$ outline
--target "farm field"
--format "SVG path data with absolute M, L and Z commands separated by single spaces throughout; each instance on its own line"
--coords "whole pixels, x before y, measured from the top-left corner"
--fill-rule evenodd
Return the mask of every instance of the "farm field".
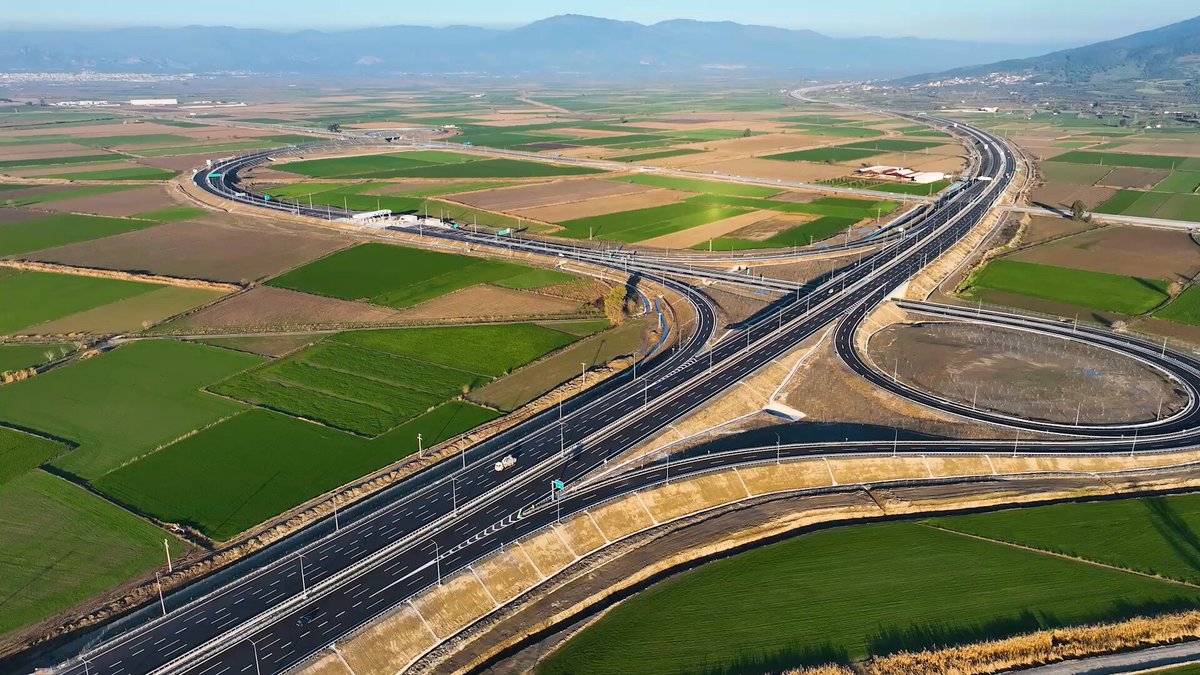
M 157 221 L 125 218 L 114 218 L 74 214 L 72 213 L 36 218 L 20 222 L 0 224 L 0 255 L 8 256 L 30 252 L 77 242 L 96 239 L 155 226 Z
M 82 333 L 96 335 L 123 333 L 135 333 L 171 317 L 216 300 L 225 295 L 225 291 L 200 288 L 158 285 L 153 290 L 97 307 L 78 312 L 24 329 L 24 331 L 37 334 L 52 335 Z
M 338 429 L 373 438 L 542 355 L 574 342 L 578 337 L 527 323 L 514 325 L 400 329 L 393 331 L 367 331 L 339 335 L 291 356 L 209 387 L 211 391 L 259 406 L 327 424 Z
M 1200 495 L 1191 494 L 1089 503 L 1070 503 L 928 520 L 938 527 L 1054 552 L 1189 583 L 1200 583 L 1200 568 L 1186 546 L 1200 526 Z
M 650 174 L 634 174 L 636 175 L 618 177 L 611 179 L 639 185 L 712 195 L 764 198 L 779 194 L 781 190 L 769 187 L 718 182 L 695 179 L 666 176 L 658 176 Z
M 656 207 L 560 222 L 561 230 L 555 232 L 556 236 L 580 239 L 593 238 L 631 243 L 646 240 L 746 213 L 748 209 L 685 202 Z
M 765 156 L 764 159 L 786 161 L 827 162 L 831 163 L 856 161 L 883 154 L 883 151 L 860 148 L 853 148 L 842 146 L 833 146 L 813 149 L 788 152 Z
M 1122 190 L 1095 209 L 1096 213 L 1125 215 L 1143 217 L 1200 222 L 1200 195 L 1188 194 L 1177 194 L 1153 191 Z
M 12 344 L 0 345 L 0 373 L 37 366 L 65 355 L 75 350 L 74 345 L 63 343 L 52 343 L 50 344 Z
M 399 153 L 296 161 L 274 166 L 278 170 L 318 178 L 519 178 L 594 174 L 601 171 L 584 167 L 553 165 L 509 159 L 484 159 L 476 156 L 434 151 L 416 151 Z
M 297 266 L 346 246 L 344 238 L 289 223 L 278 222 L 267 225 L 222 215 L 207 215 L 200 219 L 175 222 L 131 231 L 109 237 L 44 249 L 25 257 L 40 261 L 76 266 L 118 270 L 142 270 L 153 274 L 227 282 L 260 279 Z
M 1164 319 L 1178 323 L 1200 326 L 1200 287 L 1193 286 L 1186 289 L 1167 305 L 1153 314 L 1157 318 Z
M 164 537 L 169 541 L 174 556 L 182 555 L 186 545 L 158 528 L 63 479 L 35 468 L 0 484 L 0 548 L 5 551 L 4 573 L 0 575 L 0 597 L 4 597 L 4 611 L 0 613 L 0 635 L 50 616 L 162 564 Z
M 1041 628 L 1120 618 L 1151 608 L 1191 606 L 1200 596 L 1198 591 L 1115 570 L 1101 568 L 958 535 L 912 523 L 890 523 L 819 531 L 714 562 L 667 580 L 614 608 L 539 664 L 538 673 L 723 672 L 732 669 L 761 672 L 832 661 L 846 662 L 874 655 L 1007 636 Z
M 544 393 L 580 374 L 581 363 L 587 363 L 589 368 L 602 365 L 617 357 L 637 354 L 644 346 L 646 330 L 650 327 L 650 319 L 634 319 L 603 333 L 583 339 L 546 359 L 522 369 L 519 373 L 499 379 L 474 390 L 467 395 L 467 399 L 503 411 L 514 410 L 528 403 Z M 562 324 L 551 324 L 546 327 L 577 335 L 585 335 L 602 330 L 608 326 L 606 319 L 598 322 L 586 322 L 579 324 L 583 332 Z
M 1129 315 L 1138 315 L 1154 309 L 1168 299 L 1168 281 L 1148 279 L 1001 259 L 990 263 L 970 280 L 970 294 L 995 290 L 1066 303 L 1103 311 L 1111 311 Z
M 31 272 L 0 268 L 0 295 L 5 298 L 5 310 L 0 316 L 0 333 L 12 334 L 73 314 L 130 298 L 159 289 L 160 285 L 131 281 L 40 272 Z
M 490 283 L 509 288 L 528 289 L 541 287 L 570 280 L 572 276 L 556 271 L 528 267 L 513 263 L 376 243 L 367 243 L 334 254 L 289 272 L 268 282 L 273 286 L 349 300 L 367 299 L 376 304 L 399 308 L 408 307 L 453 291 L 483 283 Z
M 46 463 L 69 450 L 67 446 L 41 437 L 6 427 L 0 427 L 0 486 Z
M 1054 157 L 1055 162 L 1099 165 L 1181 170 L 1200 170 L 1200 158 L 1165 155 L 1155 155 L 1115 152 L 1071 151 Z
M 260 357 L 196 344 L 152 339 L 127 345 L 94 358 L 26 380 L 0 387 L 0 421 L 41 432 L 79 445 L 54 462 L 55 467 L 89 481 L 180 436 L 244 409 L 244 405 L 204 393 L 199 388 L 262 362 Z M 139 419 L 139 424 L 114 423 L 114 420 Z
M 187 524 L 220 542 L 323 493 L 390 464 L 417 451 L 416 433 L 422 433 L 426 448 L 497 417 L 494 412 L 465 403 L 448 403 L 377 439 L 368 440 L 259 408 L 240 414 L 118 470 L 97 481 L 97 487 L 112 498 L 164 521 Z
M 1004 257 L 1011 260 L 1137 277 L 1152 277 L 1182 284 L 1188 283 L 1200 273 L 1200 248 L 1186 231 L 1155 229 L 1121 225 L 1099 227 L 1039 245 L 1026 247 Z M 1061 227 L 1080 227 L 1075 221 L 1061 220 Z
M 737 231 L 728 236 L 714 238 L 709 243 L 697 244 L 691 248 L 698 250 L 742 250 L 784 248 L 811 245 L 839 234 L 854 226 L 861 219 L 830 216 L 824 216 L 808 222 L 785 228 L 765 238 L 739 237 Z
M 132 167 L 84 172 L 58 173 L 54 174 L 55 178 L 86 181 L 91 180 L 102 180 L 113 181 L 120 180 L 143 181 L 155 181 L 168 180 L 176 176 L 178 172 L 150 167 Z

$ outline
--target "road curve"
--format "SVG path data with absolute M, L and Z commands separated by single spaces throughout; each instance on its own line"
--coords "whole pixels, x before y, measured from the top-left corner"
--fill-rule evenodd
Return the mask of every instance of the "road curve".
M 997 201 L 1014 172 L 1012 157 L 1003 143 L 979 130 L 958 128 L 981 153 L 979 171 L 994 180 L 975 182 L 924 210 L 907 232 L 884 249 L 829 277 L 817 288 L 799 288 L 727 339 L 711 341 L 716 317 L 706 299 L 692 288 L 666 277 L 663 281 L 695 302 L 700 316 L 696 336 L 674 352 L 657 357 L 654 366 L 616 377 L 556 409 L 550 410 L 424 475 L 424 485 L 406 494 L 399 489 L 364 516 L 294 553 L 273 560 L 216 591 L 99 645 L 59 668 L 58 672 L 113 675 L 166 672 L 205 675 L 246 672 L 281 673 L 450 573 L 547 523 L 548 508 L 518 517 L 530 505 L 545 502 L 552 479 L 575 485 L 594 470 L 730 388 L 838 318 L 876 302 L 971 230 Z M 617 494 L 632 481 L 654 482 L 658 466 L 592 486 L 559 502 L 570 509 Z M 510 452 L 519 456 L 517 474 L 491 470 L 494 457 Z M 214 185 L 206 173 L 201 181 L 221 194 L 226 184 Z M 729 462 L 753 461 L 750 456 L 730 456 Z M 616 268 L 627 262 L 615 257 L 609 264 Z M 811 446 L 797 446 L 796 453 L 812 452 Z M 706 470 L 696 461 L 684 469 Z

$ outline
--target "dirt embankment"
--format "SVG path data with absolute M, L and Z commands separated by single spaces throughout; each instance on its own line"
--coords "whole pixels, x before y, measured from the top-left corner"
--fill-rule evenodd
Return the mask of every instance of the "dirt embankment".
M 25 271 L 64 274 L 151 283 L 190 288 L 195 288 L 225 292 L 241 291 L 242 287 L 236 284 L 215 282 L 193 279 L 101 269 L 89 268 L 16 260 L 0 260 L 0 266 Z

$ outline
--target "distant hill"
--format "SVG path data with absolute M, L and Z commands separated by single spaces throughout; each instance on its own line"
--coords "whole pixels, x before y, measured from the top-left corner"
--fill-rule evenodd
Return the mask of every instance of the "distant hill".
M 988 78 L 1018 77 L 1031 81 L 1068 84 L 1143 79 L 1192 79 L 1200 77 L 1200 16 L 1181 22 L 1115 39 L 1029 58 L 1006 60 L 988 64 L 958 68 L 942 72 L 906 78 L 899 83 L 908 84 L 969 78 Z
M 0 31 L 0 71 L 74 71 L 166 73 L 240 71 L 314 74 L 477 73 L 551 75 L 585 74 L 606 77 L 701 76 L 715 74 L 786 74 L 791 77 L 837 78 L 896 77 L 937 68 L 1028 56 L 1046 51 L 1047 47 L 901 38 L 833 38 L 813 32 L 732 23 L 673 20 L 650 25 L 575 15 L 561 15 L 508 31 L 460 26 L 439 28 L 399 26 L 329 32 L 308 30 L 294 33 L 225 27 L 133 28 L 96 31 Z

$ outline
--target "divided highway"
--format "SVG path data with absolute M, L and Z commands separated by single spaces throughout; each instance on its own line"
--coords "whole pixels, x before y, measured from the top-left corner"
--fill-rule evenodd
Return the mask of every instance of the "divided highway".
M 665 275 L 691 275 L 661 261 L 648 261 L 620 252 L 597 252 L 524 239 L 500 243 L 619 269 L 632 263 L 692 301 L 698 314 L 697 330 L 676 349 L 608 381 L 440 465 L 389 490 L 390 498 L 379 508 L 293 554 L 271 558 L 269 548 L 259 569 L 154 621 L 129 630 L 57 670 L 74 674 L 194 673 L 198 675 L 283 672 L 465 565 L 565 514 L 675 475 L 710 470 L 716 465 L 774 459 L 780 448 L 760 449 L 654 466 L 573 489 L 596 469 L 732 387 L 841 316 L 867 311 L 969 231 L 991 210 L 1014 175 L 1014 159 L 1002 142 L 979 130 L 956 127 L 980 151 L 979 172 L 984 177 L 919 212 L 888 247 L 835 274 L 816 287 L 776 287 L 782 298 L 770 311 L 715 341 L 716 311 L 702 293 Z M 220 197 L 236 191 L 237 168 L 269 154 L 260 153 L 223 164 L 211 173 L 197 174 L 197 184 Z M 466 238 L 479 245 L 496 245 L 494 238 L 446 229 L 439 235 Z M 510 452 L 519 458 L 516 469 L 494 472 L 494 459 Z M 565 482 L 568 490 L 556 503 L 548 500 L 552 480 Z M 813 445 L 788 446 L 788 456 L 814 452 Z M 237 200 L 269 208 L 268 203 L 247 196 Z

